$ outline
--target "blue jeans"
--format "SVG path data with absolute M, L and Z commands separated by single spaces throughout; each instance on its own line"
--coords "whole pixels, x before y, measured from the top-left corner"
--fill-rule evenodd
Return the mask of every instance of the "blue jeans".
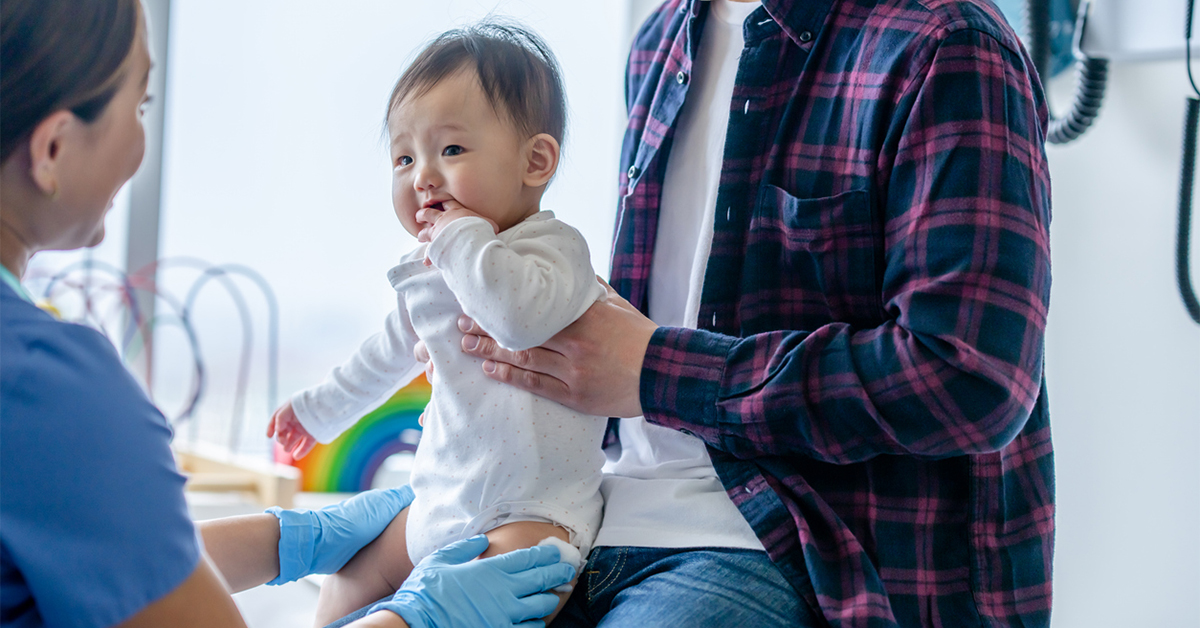
M 763 551 L 722 548 L 684 548 L 598 547 L 593 550 L 572 596 L 553 624 L 553 628 L 602 627 L 716 627 L 723 626 L 751 628 L 781 626 L 801 628 L 817 628 L 823 624 L 815 619 L 808 606 L 797 594 Z
M 728 626 L 751 628 L 781 626 L 797 628 L 818 628 L 822 625 L 763 551 L 721 548 L 684 548 L 598 547 L 593 550 L 571 597 L 553 623 L 551 628 L 614 627 L 663 628 Z M 326 627 L 338 628 L 367 614 L 364 609 Z

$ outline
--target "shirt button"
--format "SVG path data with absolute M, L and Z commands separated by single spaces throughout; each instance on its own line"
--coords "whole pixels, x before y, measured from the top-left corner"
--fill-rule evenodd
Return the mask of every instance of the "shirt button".
M 799 41 L 806 43 L 812 40 L 813 36 L 812 32 L 808 31 L 804 31 L 799 34 Z
M 630 180 L 635 179 L 640 173 L 640 169 L 636 166 L 631 166 L 627 173 Z
M 510 506 L 507 504 L 502 504 L 497 507 L 497 511 L 502 513 L 506 513 L 510 511 Z
M 683 71 L 679 71 L 676 76 L 677 83 L 682 84 L 686 83 L 687 79 L 687 74 Z

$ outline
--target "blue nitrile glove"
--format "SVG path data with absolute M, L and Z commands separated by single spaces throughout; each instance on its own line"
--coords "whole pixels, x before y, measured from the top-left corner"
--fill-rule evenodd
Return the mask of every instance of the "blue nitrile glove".
M 276 506 L 265 511 L 278 517 L 280 522 L 279 558 L 280 574 L 269 585 L 285 584 L 310 574 L 326 574 L 336 572 L 365 545 L 376 538 L 397 515 L 414 500 L 412 488 L 406 485 L 398 488 L 370 490 L 319 510 L 283 510 Z
M 398 614 L 412 628 L 507 627 L 519 624 L 524 627 L 545 626 L 540 619 L 553 611 L 560 599 L 548 590 L 569 583 L 575 576 L 575 567 L 561 562 L 558 549 L 552 546 L 537 546 L 475 561 L 488 545 L 487 537 L 479 535 L 446 546 L 422 560 L 390 601 L 377 604 L 368 614 L 385 610 Z

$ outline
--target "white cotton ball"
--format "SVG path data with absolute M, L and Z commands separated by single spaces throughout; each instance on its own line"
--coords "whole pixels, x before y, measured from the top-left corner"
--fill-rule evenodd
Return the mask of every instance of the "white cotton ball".
M 583 561 L 581 553 L 576 547 L 554 536 L 542 539 L 537 545 L 542 546 L 550 545 L 558 548 L 560 552 L 560 562 L 568 564 L 574 568 L 577 575 L 578 575 L 583 565 Z M 553 589 L 559 593 L 567 593 L 571 592 L 573 588 L 570 584 L 566 584 Z

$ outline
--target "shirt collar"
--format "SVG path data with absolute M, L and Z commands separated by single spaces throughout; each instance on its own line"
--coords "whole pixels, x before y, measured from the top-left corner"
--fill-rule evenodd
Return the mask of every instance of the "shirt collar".
M 33 303 L 33 300 L 27 291 L 14 274 L 5 267 L 0 264 L 0 279 L 12 289 L 17 295 L 17 296 L 30 303 Z
M 761 0 L 762 5 L 773 20 L 797 45 L 805 48 L 809 47 L 822 29 L 835 0 Z M 692 15 L 699 15 L 699 5 L 703 0 L 690 0 Z

